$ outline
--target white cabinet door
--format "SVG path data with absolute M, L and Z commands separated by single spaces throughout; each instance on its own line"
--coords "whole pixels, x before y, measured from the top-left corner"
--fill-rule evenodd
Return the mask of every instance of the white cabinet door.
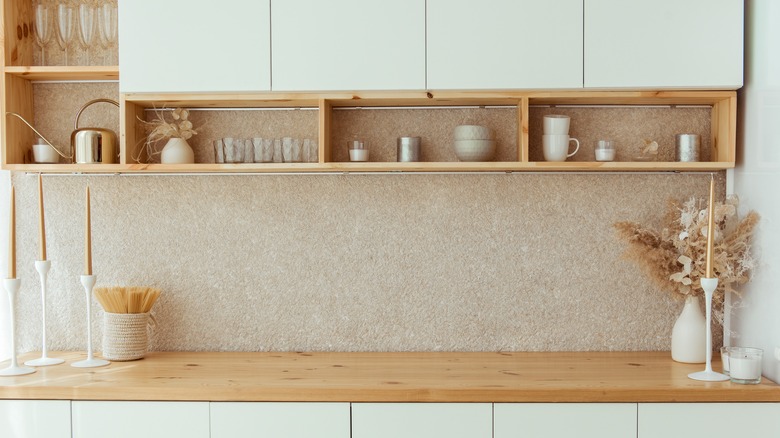
M 198 2 L 187 0 L 130 0 L 119 2 L 119 42 L 120 92 L 195 92 L 270 91 L 270 0 L 209 0 Z
M 780 437 L 780 403 L 640 403 L 638 410 L 638 438 L 724 438 L 747 437 Z
M 425 0 L 272 0 L 272 86 L 274 90 L 296 91 L 307 90 L 425 90 Z
M 492 405 L 488 403 L 352 403 L 352 438 L 492 438 Z
M 350 403 L 260 403 L 214 402 L 210 404 L 211 412 L 211 438 L 239 438 L 243 437 L 272 438 L 280 437 L 291 438 L 350 438 Z
M 586 88 L 679 88 L 736 89 L 743 85 L 743 0 L 585 0 L 585 67 L 584 79 Z
M 73 438 L 168 438 L 172 437 L 209 438 L 209 402 L 135 402 L 113 401 L 102 402 L 92 401 L 72 401 L 72 412 Z
M 71 438 L 71 401 L 27 400 L 0 400 L 0 437 L 7 438 Z
M 582 68 L 583 16 L 582 0 L 427 0 L 427 89 L 554 89 L 581 88 L 583 84 Z
M 609 403 L 519 403 L 497 403 L 494 407 L 495 438 L 636 438 L 637 405 L 632 403 L 613 404 Z

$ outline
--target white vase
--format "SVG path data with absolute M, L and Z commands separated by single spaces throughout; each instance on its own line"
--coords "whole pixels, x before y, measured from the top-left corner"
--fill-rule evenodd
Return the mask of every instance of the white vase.
M 700 305 L 700 300 L 698 296 L 687 295 L 684 307 L 673 328 L 672 337 L 671 354 L 674 361 L 686 363 L 704 363 L 706 359 L 706 321 Z
M 194 163 L 194 152 L 186 140 L 179 138 L 170 138 L 164 147 L 161 152 L 161 163 L 166 164 L 185 164 Z

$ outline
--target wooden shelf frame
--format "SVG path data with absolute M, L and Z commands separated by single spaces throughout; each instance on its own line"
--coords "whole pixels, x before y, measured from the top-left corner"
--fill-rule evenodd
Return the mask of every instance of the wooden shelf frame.
M 456 92 L 441 92 L 284 93 L 182 94 L 138 93 L 120 95 L 120 162 L 115 165 L 84 165 L 62 164 L 48 165 L 22 164 L 24 151 L 18 144 L 31 144 L 32 136 L 21 127 L 10 126 L 3 140 L 16 147 L 4 147 L 3 168 L 15 171 L 55 173 L 327 173 L 460 172 L 695 172 L 718 171 L 734 167 L 736 152 L 736 91 L 691 91 L 533 92 L 513 91 L 478 92 L 474 91 Z M 715 161 L 689 163 L 673 162 L 529 162 L 529 109 L 531 105 L 599 106 L 604 105 L 657 105 L 662 106 L 705 105 L 711 107 L 712 143 L 711 155 Z M 490 162 L 419 162 L 413 163 L 379 162 L 352 163 L 332 161 L 330 140 L 333 110 L 346 107 L 453 107 L 515 106 L 517 110 L 517 139 L 518 149 L 516 161 Z M 163 107 L 216 108 L 318 108 L 319 163 L 255 163 L 223 164 L 201 163 L 186 165 L 136 164 L 132 158 L 138 144 L 142 143 L 144 134 L 138 120 L 146 109 Z M 30 81 L 21 75 L 6 73 L 6 89 L 23 90 L 6 97 L 6 105 L 32 117 L 32 106 L 26 97 L 31 94 Z

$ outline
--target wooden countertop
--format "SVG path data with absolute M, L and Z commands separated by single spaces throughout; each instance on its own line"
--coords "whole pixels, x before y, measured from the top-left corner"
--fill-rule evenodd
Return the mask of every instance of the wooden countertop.
M 673 363 L 668 352 L 504 353 L 227 353 L 164 352 L 150 353 L 142 361 L 116 362 L 104 368 L 76 369 L 68 364 L 84 358 L 84 353 L 50 354 L 67 359 L 65 365 L 39 368 L 35 374 L 17 377 L 0 377 L 0 399 L 143 400 L 218 401 L 331 401 L 354 402 L 677 402 L 780 401 L 780 386 L 766 379 L 759 385 L 740 385 L 727 382 L 698 382 L 687 378 L 688 373 L 702 370 L 704 366 Z M 20 356 L 20 362 L 38 356 L 35 352 Z

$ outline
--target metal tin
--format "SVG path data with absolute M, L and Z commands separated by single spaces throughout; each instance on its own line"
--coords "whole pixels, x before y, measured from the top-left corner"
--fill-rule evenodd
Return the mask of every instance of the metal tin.
M 397 162 L 415 162 L 420 161 L 420 153 L 421 137 L 399 137 L 397 141 Z
M 675 153 L 675 160 L 679 162 L 697 162 L 700 158 L 700 136 L 697 134 L 676 134 L 675 139 L 676 146 Z

